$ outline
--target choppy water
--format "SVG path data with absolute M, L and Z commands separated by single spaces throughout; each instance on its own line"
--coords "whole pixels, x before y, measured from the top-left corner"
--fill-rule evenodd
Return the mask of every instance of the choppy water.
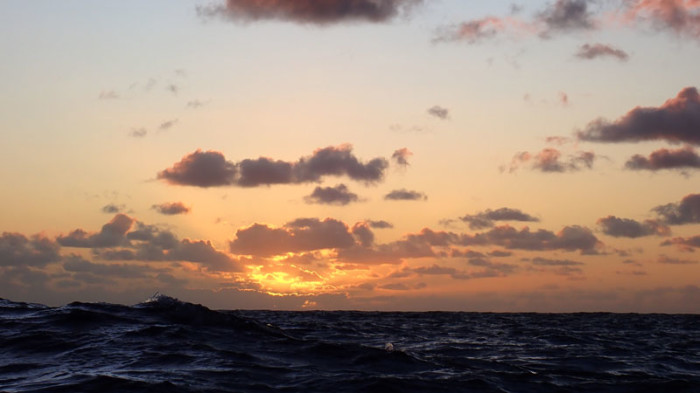
M 238 311 L 216 311 L 162 296 L 134 306 L 76 303 L 57 308 L 0 300 L 0 391 L 7 392 L 349 392 L 700 392 L 700 315 L 574 314 L 407 313 Z

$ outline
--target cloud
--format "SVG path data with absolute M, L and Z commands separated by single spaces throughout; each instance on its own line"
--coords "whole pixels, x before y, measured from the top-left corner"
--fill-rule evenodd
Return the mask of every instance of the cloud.
M 112 90 L 104 90 L 99 93 L 98 98 L 101 100 L 108 100 L 119 99 L 120 97 L 118 93 L 116 91 Z
M 686 87 L 680 91 L 676 97 L 668 100 L 659 107 L 638 107 L 633 109 L 613 123 L 603 119 L 598 119 L 589 123 L 584 130 L 577 133 L 578 138 L 583 141 L 600 142 L 635 142 L 653 140 L 665 140 L 671 143 L 678 143 L 682 142 L 700 146 L 700 95 L 695 87 Z
M 686 260 L 665 256 L 667 255 L 659 255 L 657 262 L 661 264 L 681 265 L 696 264 L 698 263 L 698 261 L 692 260 Z
M 371 220 L 366 221 L 370 227 L 370 228 L 379 229 L 389 229 L 394 227 L 392 224 L 386 221 L 382 220 L 375 221 Z
M 559 92 L 558 95 L 558 101 L 564 106 L 568 106 L 569 104 L 570 103 L 568 94 L 564 92 Z
M 166 169 L 158 173 L 157 178 L 165 181 L 170 184 L 195 186 L 204 188 L 209 187 L 229 185 L 234 184 L 237 171 L 236 165 L 226 160 L 222 153 L 214 151 L 208 151 L 204 152 L 198 150 L 183 158 L 171 168 Z
M 411 151 L 406 148 L 400 148 L 402 149 L 398 149 L 393 153 L 391 158 L 395 161 L 396 164 L 402 167 L 405 167 L 410 165 L 408 161 L 408 157 L 412 156 L 413 154 Z
M 505 207 L 494 210 L 488 209 L 485 211 L 472 215 L 466 215 L 459 218 L 464 222 L 469 223 L 469 227 L 472 229 L 480 229 L 494 227 L 494 221 L 511 221 L 534 222 L 538 222 L 538 219 L 517 209 L 514 209 Z
M 433 116 L 442 120 L 446 120 L 450 117 L 449 113 L 449 109 L 442 107 L 438 105 L 435 105 L 427 110 L 427 113 L 432 116 Z
M 237 21 L 277 20 L 305 24 L 325 25 L 344 22 L 386 22 L 407 11 L 413 6 L 419 4 L 423 0 L 326 0 L 322 1 L 312 0 L 227 0 L 225 4 L 197 8 L 198 14 L 205 18 L 222 17 Z
M 206 105 L 210 102 L 209 101 L 193 100 L 189 101 L 188 101 L 186 105 L 189 108 L 196 109 Z
M 64 236 L 58 236 L 56 240 L 61 245 L 65 247 L 92 248 L 114 247 L 123 245 L 127 243 L 126 234 L 131 227 L 134 221 L 131 217 L 120 213 L 114 216 L 112 220 L 103 226 L 100 232 L 91 234 L 81 229 L 77 229 Z
M 609 57 L 615 58 L 620 61 L 628 61 L 629 55 L 625 51 L 612 47 L 612 46 L 599 43 L 591 44 L 588 43 L 581 46 L 575 55 L 577 58 L 589 60 L 598 58 Z
M 288 162 L 261 157 L 257 159 L 246 159 L 238 163 L 227 161 L 221 152 L 197 150 L 169 168 L 158 173 L 158 178 L 172 184 L 206 187 L 234 185 L 244 187 L 279 184 L 296 184 L 320 181 L 324 176 L 347 176 L 353 180 L 371 183 L 382 181 L 388 165 L 387 159 L 377 157 L 364 164 L 354 155 L 350 144 L 317 149 L 311 156 L 303 157 L 295 162 Z
M 534 265 L 545 266 L 577 266 L 584 265 L 584 263 L 578 261 L 555 259 L 551 259 L 539 257 L 534 258 L 529 261 Z
M 675 169 L 700 168 L 700 157 L 694 149 L 690 146 L 686 146 L 675 150 L 671 150 L 664 148 L 654 151 L 647 157 L 638 154 L 631 157 L 625 164 L 625 169 L 636 170 L 647 170 L 656 171 L 666 169 Z
M 29 238 L 21 234 L 4 232 L 0 237 L 0 267 L 10 266 L 19 267 L 43 267 L 49 264 L 57 262 L 62 258 L 59 254 L 60 246 L 53 241 L 41 235 L 35 235 Z
M 588 6 L 589 0 L 558 0 L 552 5 L 548 6 L 548 8 L 539 13 L 537 20 L 543 23 L 546 27 L 544 31 L 539 34 L 543 37 L 549 37 L 553 32 L 583 30 L 591 30 L 595 28 L 596 24 L 593 19 L 591 14 L 588 10 Z
M 384 196 L 384 200 L 395 200 L 412 201 L 427 200 L 427 196 L 423 193 L 416 191 L 409 190 L 403 189 L 398 190 L 394 190 Z
M 700 38 L 700 3 L 696 0 L 636 0 L 628 3 L 629 4 L 626 16 L 629 20 L 636 21 L 650 21 L 655 28 L 659 30 L 669 30 L 681 36 L 688 36 L 692 38 Z
M 160 270 L 158 270 L 146 265 L 126 264 L 99 264 L 88 261 L 77 255 L 72 255 L 65 258 L 63 265 L 65 271 L 73 273 L 86 273 L 91 275 L 113 277 L 126 278 L 131 279 L 148 277 L 149 274 Z
M 662 236 L 666 236 L 670 234 L 670 229 L 666 226 L 656 220 L 646 220 L 642 223 L 632 219 L 620 218 L 613 216 L 609 216 L 598 219 L 597 223 L 602 229 L 605 234 L 615 237 L 620 237 L 635 238 L 652 235 Z
M 507 30 L 510 26 L 517 25 L 516 20 L 509 18 L 502 18 L 489 16 L 484 18 L 471 20 L 460 24 L 441 28 L 433 39 L 433 42 L 442 42 L 463 41 L 469 44 L 474 44 L 489 39 L 493 38 Z
M 651 210 L 659 215 L 664 223 L 671 225 L 678 225 L 694 223 L 700 223 L 700 194 L 689 194 L 682 199 L 679 203 L 672 203 L 655 207 Z
M 166 121 L 160 124 L 158 128 L 159 130 L 164 131 L 169 129 L 173 127 L 178 121 L 178 119 L 174 119 L 172 120 Z
M 102 209 L 101 209 L 103 213 L 113 214 L 122 212 L 126 209 L 126 205 L 117 205 L 113 203 L 111 203 L 102 207 Z
M 686 238 L 682 237 L 676 237 L 665 241 L 661 243 L 661 246 L 667 246 L 674 245 L 678 247 L 684 251 L 693 252 L 695 248 L 700 248 L 700 235 L 689 237 Z
M 239 229 L 236 233 L 236 239 L 230 242 L 230 251 L 235 254 L 262 256 L 268 256 L 281 255 L 292 252 L 310 251 L 323 249 L 346 248 L 353 246 L 355 242 L 354 238 L 346 224 L 340 221 L 328 217 L 322 221 L 314 218 L 305 218 L 292 221 L 279 228 L 275 228 L 262 224 L 255 224 L 247 228 Z
M 196 262 L 210 270 L 215 271 L 238 272 L 243 270 L 239 262 L 222 252 L 215 249 L 210 241 L 183 239 L 173 250 L 168 253 L 167 260 L 180 261 Z
M 589 229 L 581 226 L 567 226 L 557 233 L 542 229 L 532 232 L 527 226 L 519 230 L 507 225 L 496 227 L 488 231 L 471 235 L 461 235 L 459 243 L 466 246 L 475 245 L 495 245 L 511 249 L 518 249 L 534 251 L 555 250 L 559 249 L 570 251 L 578 250 L 583 254 L 596 254 L 596 248 L 600 243 Z
M 307 203 L 314 204 L 341 205 L 342 206 L 360 200 L 357 194 L 350 192 L 347 186 L 343 184 L 339 184 L 334 187 L 321 187 L 319 186 L 315 188 L 311 195 L 307 196 L 304 198 Z
M 561 173 L 578 171 L 585 168 L 591 169 L 596 158 L 595 153 L 591 152 L 581 151 L 563 158 L 562 154 L 559 150 L 552 148 L 546 148 L 534 155 L 528 152 L 522 152 L 515 155 L 512 160 L 510 165 L 509 172 L 511 173 L 525 165 L 529 165 L 529 169 L 547 173 Z
M 174 215 L 185 214 L 189 213 L 191 209 L 183 204 L 182 202 L 173 202 L 171 203 L 164 203 L 153 205 L 151 208 L 164 215 Z
M 147 129 L 143 128 L 133 129 L 129 134 L 129 136 L 136 138 L 142 138 L 146 136 L 148 132 Z

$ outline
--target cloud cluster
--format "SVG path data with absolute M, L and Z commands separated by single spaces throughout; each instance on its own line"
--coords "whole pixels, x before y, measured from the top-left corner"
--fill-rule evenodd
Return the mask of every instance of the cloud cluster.
M 647 157 L 638 154 L 631 157 L 625 164 L 625 169 L 636 170 L 646 170 L 655 171 L 667 169 L 695 169 L 700 168 L 700 155 L 690 146 L 686 146 L 675 150 L 663 148 L 653 152 Z
M 545 148 L 536 154 L 526 152 L 522 152 L 515 155 L 511 161 L 509 172 L 511 173 L 524 166 L 528 166 L 529 169 L 546 173 L 555 173 L 574 172 L 583 169 L 591 169 L 596 158 L 595 152 L 581 151 L 563 158 L 562 152 L 554 148 Z
M 494 210 L 489 209 L 472 215 L 466 215 L 460 218 L 460 220 L 469 224 L 470 229 L 481 229 L 493 227 L 495 221 L 510 221 L 533 222 L 537 222 L 540 220 L 520 210 L 505 207 Z
M 660 30 L 669 30 L 681 36 L 686 36 L 697 39 L 700 38 L 700 3 L 696 0 L 635 0 L 627 3 L 628 5 L 626 16 L 628 20 L 637 21 L 650 21 L 653 27 Z
M 325 25 L 343 22 L 386 22 L 407 11 L 413 6 L 422 2 L 421 0 L 295 0 L 227 0 L 225 4 L 197 8 L 198 13 L 204 17 L 224 17 L 236 21 L 278 20 L 306 24 Z
M 599 43 L 593 44 L 585 44 L 581 46 L 575 56 L 578 58 L 588 60 L 606 57 L 611 57 L 621 61 L 627 61 L 629 57 L 628 53 L 623 50 L 607 45 Z
M 615 237 L 620 237 L 635 238 L 652 235 L 662 236 L 666 236 L 670 234 L 670 229 L 665 225 L 655 220 L 647 220 L 643 222 L 639 222 L 635 220 L 623 218 L 619 218 L 613 215 L 598 219 L 597 223 L 605 234 Z
M 638 107 L 631 110 L 624 116 L 613 122 L 602 119 L 597 119 L 588 124 L 585 129 L 577 133 L 578 138 L 583 141 L 600 142 L 634 142 L 654 140 L 664 140 L 671 143 L 683 142 L 695 145 L 700 145 L 700 95 L 695 87 L 686 87 L 680 91 L 676 97 L 668 100 L 659 107 Z
M 11 233 L 5 232 L 0 237 L 0 267 L 12 266 L 19 267 L 42 267 L 52 263 L 58 262 L 61 258 L 59 253 L 60 247 L 57 243 L 41 235 L 36 235 L 29 238 L 19 233 Z
M 341 205 L 342 206 L 360 200 L 357 194 L 350 192 L 347 186 L 343 184 L 339 184 L 333 187 L 321 187 L 319 186 L 315 188 L 311 195 L 307 196 L 304 198 L 307 203 L 314 204 Z
M 228 186 L 252 187 L 279 184 L 296 184 L 320 181 L 324 176 L 347 176 L 354 180 L 370 183 L 382 181 L 389 162 L 383 158 L 375 158 L 365 163 L 361 162 L 352 152 L 352 146 L 346 144 L 318 149 L 310 156 L 304 157 L 295 162 L 289 162 L 261 157 L 257 159 L 246 159 L 236 163 L 227 161 L 222 153 L 214 151 L 203 152 L 199 150 L 186 156 L 172 166 L 158 173 L 157 178 L 165 181 L 170 184 L 203 187 Z
M 579 226 L 567 226 L 557 233 L 542 229 L 533 232 L 527 226 L 519 230 L 506 225 L 493 228 L 489 231 L 471 235 L 462 235 L 460 241 L 461 245 L 495 245 L 511 249 L 518 249 L 534 251 L 555 250 L 579 251 L 583 254 L 597 254 L 596 249 L 600 243 L 593 233 L 587 228 Z

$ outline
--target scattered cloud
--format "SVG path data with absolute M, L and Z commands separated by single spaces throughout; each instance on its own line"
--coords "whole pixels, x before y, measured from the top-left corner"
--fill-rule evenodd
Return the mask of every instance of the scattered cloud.
M 151 208 L 155 210 L 159 213 L 165 215 L 175 215 L 186 214 L 190 212 L 191 208 L 186 206 L 181 202 L 172 202 L 170 203 L 164 203 L 153 205 Z
M 657 262 L 661 264 L 678 265 L 683 265 L 696 264 L 699 262 L 696 260 L 687 260 L 671 257 L 664 255 L 659 255 Z
M 449 109 L 442 107 L 438 105 L 435 105 L 427 110 L 427 113 L 432 116 L 442 120 L 446 120 L 450 118 L 450 116 Z
M 561 151 L 554 148 L 545 148 L 536 154 L 525 152 L 517 153 L 512 160 L 509 169 L 509 173 L 515 172 L 518 169 L 526 165 L 532 170 L 548 173 L 557 173 L 574 172 L 583 169 L 591 169 L 596 158 L 595 153 L 586 151 L 579 151 L 566 157 L 562 157 Z
M 414 154 L 411 151 L 406 148 L 400 148 L 402 149 L 398 149 L 393 153 L 391 158 L 393 159 L 395 163 L 401 167 L 406 167 L 410 165 L 408 161 L 408 158 Z
M 591 13 L 588 8 L 589 0 L 557 0 L 554 4 L 550 5 L 538 14 L 537 20 L 544 24 L 545 28 L 540 34 L 541 37 L 548 38 L 555 32 L 561 32 L 581 30 L 591 30 L 595 28 L 596 24 Z
M 186 105 L 188 108 L 197 109 L 206 105 L 210 102 L 209 101 L 193 100 L 189 101 L 188 101 Z
M 658 30 L 669 30 L 680 36 L 686 36 L 697 39 L 700 38 L 700 3 L 696 0 L 635 0 L 628 3 L 628 8 L 625 16 L 629 21 L 642 22 L 649 21 L 654 28 Z
M 384 200 L 392 200 L 399 201 L 397 200 L 408 201 L 414 201 L 427 200 L 427 196 L 424 193 L 411 190 L 401 189 L 399 190 L 394 190 L 384 196 Z
M 508 249 L 518 249 L 535 251 L 552 250 L 560 249 L 570 251 L 578 250 L 583 254 L 597 254 L 596 248 L 600 245 L 599 241 L 588 228 L 577 226 L 567 226 L 557 233 L 542 229 L 533 232 L 527 226 L 519 230 L 507 225 L 496 227 L 488 231 L 471 235 L 462 235 L 459 242 L 463 245 L 494 245 L 504 247 Z
M 117 205 L 113 203 L 111 203 L 102 207 L 101 211 L 104 213 L 111 214 L 121 213 L 121 212 L 125 211 L 126 207 L 125 205 Z
M 382 181 L 389 162 L 383 158 L 376 158 L 364 163 L 354 156 L 351 145 L 346 144 L 335 147 L 331 146 L 316 150 L 311 156 L 303 157 L 295 162 L 288 162 L 261 157 L 257 159 L 248 159 L 235 163 L 226 160 L 222 153 L 214 151 L 203 152 L 199 150 L 184 157 L 172 167 L 159 172 L 157 178 L 172 184 L 202 187 L 227 186 L 255 187 L 263 185 L 284 184 L 296 184 L 320 181 L 324 176 L 347 176 L 353 180 L 371 183 Z
M 113 247 L 125 245 L 127 243 L 126 234 L 131 227 L 134 221 L 131 217 L 121 213 L 114 216 L 112 220 L 103 226 L 100 232 L 94 233 L 89 233 L 81 229 L 77 229 L 64 236 L 65 235 L 58 236 L 56 240 L 61 245 L 65 247 L 92 248 Z
M 695 248 L 700 248 L 700 235 L 689 237 L 676 237 L 665 241 L 661 243 L 661 246 L 668 246 L 675 245 L 683 251 L 689 252 L 693 252 Z
M 680 91 L 676 97 L 668 100 L 659 107 L 638 107 L 633 109 L 616 121 L 612 122 L 602 119 L 598 119 L 589 123 L 584 130 L 577 132 L 578 138 L 583 141 L 598 142 L 635 142 L 653 140 L 663 140 L 673 143 L 683 142 L 695 145 L 700 145 L 700 133 L 696 130 L 700 129 L 700 95 L 695 87 L 686 87 Z
M 568 106 L 569 104 L 570 103 L 568 94 L 564 92 L 559 92 L 558 95 L 558 99 L 559 103 L 563 106 Z
M 605 234 L 615 237 L 620 237 L 635 238 L 652 235 L 663 236 L 668 236 L 671 232 L 669 227 L 655 220 L 646 220 L 642 223 L 632 219 L 620 218 L 613 216 L 608 216 L 603 218 L 598 219 L 597 223 Z
M 375 221 L 371 220 L 368 220 L 367 223 L 370 227 L 370 228 L 379 229 L 387 229 L 394 228 L 392 224 L 386 221 L 382 220 Z
M 343 184 L 339 184 L 333 187 L 321 187 L 319 186 L 315 188 L 311 195 L 307 196 L 304 198 L 307 203 L 314 204 L 341 205 L 342 206 L 360 200 L 357 194 L 350 192 L 347 186 Z
M 469 44 L 476 44 L 488 39 L 491 39 L 505 32 L 511 28 L 518 29 L 525 24 L 513 18 L 505 18 L 489 16 L 479 19 L 475 19 L 458 24 L 440 28 L 434 37 L 432 42 L 451 42 L 458 41 L 465 42 Z
M 646 170 L 655 171 L 667 169 L 695 169 L 700 168 L 700 158 L 695 149 L 690 146 L 686 146 L 675 150 L 663 148 L 653 152 L 647 157 L 638 154 L 631 157 L 625 164 L 625 169 L 636 170 Z
M 132 129 L 132 130 L 129 134 L 129 136 L 137 138 L 142 138 L 146 136 L 148 132 L 146 128 L 141 127 L 141 128 Z
M 534 222 L 538 222 L 539 219 L 521 211 L 521 210 L 504 207 L 494 210 L 488 209 L 473 215 L 466 215 L 460 218 L 460 220 L 469 224 L 470 229 L 481 229 L 493 227 L 495 221 L 511 221 Z
M 628 53 L 620 49 L 615 48 L 609 45 L 598 43 L 590 44 L 586 43 L 581 46 L 575 56 L 581 59 L 590 60 L 600 58 L 614 58 L 620 61 L 627 61 L 629 57 Z
M 659 215 L 663 222 L 669 225 L 678 225 L 694 223 L 700 223 L 700 194 L 689 194 L 682 199 L 679 203 L 671 203 L 655 207 L 652 211 Z
M 116 91 L 112 90 L 104 90 L 99 93 L 98 98 L 98 99 L 103 100 L 109 100 L 118 99 L 121 97 L 120 96 Z
M 304 24 L 325 25 L 344 22 L 386 22 L 403 13 L 408 12 L 410 8 L 422 2 L 422 0 L 327 0 L 323 1 L 307 0 L 268 0 L 264 1 L 254 0 L 228 0 L 223 4 L 197 7 L 197 13 L 204 18 L 221 17 L 235 21 L 250 22 L 264 20 L 277 20 Z
M 178 119 L 174 119 L 172 120 L 166 121 L 160 124 L 158 128 L 159 130 L 164 131 L 169 129 L 173 127 L 178 121 Z

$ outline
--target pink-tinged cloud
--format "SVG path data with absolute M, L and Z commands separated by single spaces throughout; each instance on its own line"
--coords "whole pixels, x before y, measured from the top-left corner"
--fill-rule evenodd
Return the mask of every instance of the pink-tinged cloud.
M 646 220 L 643 222 L 639 222 L 635 220 L 623 218 L 619 218 L 614 216 L 609 216 L 598 219 L 597 223 L 605 234 L 615 237 L 620 237 L 635 238 L 652 235 L 663 236 L 668 236 L 671 232 L 669 227 L 656 220 Z
M 602 119 L 593 120 L 584 130 L 577 133 L 579 139 L 583 141 L 598 142 L 635 142 L 653 140 L 663 140 L 673 143 L 679 143 L 683 142 L 695 145 L 700 145 L 700 95 L 695 87 L 687 87 L 679 92 L 677 96 L 668 100 L 659 107 L 639 107 L 635 108 L 619 119 L 613 122 Z
M 164 215 L 176 215 L 185 214 L 189 213 L 191 209 L 183 204 L 182 202 L 173 202 L 169 203 L 164 203 L 153 205 L 151 208 Z
M 487 39 L 493 38 L 500 34 L 504 33 L 511 24 L 514 24 L 515 20 L 508 18 L 486 17 L 481 19 L 477 19 L 461 23 L 461 24 L 444 28 L 434 37 L 433 42 L 441 42 L 462 41 L 471 44 L 478 43 Z
M 640 155 L 633 155 L 625 164 L 625 168 L 633 170 L 646 170 L 655 171 L 667 169 L 695 169 L 700 168 L 700 155 L 690 146 L 686 146 L 675 150 L 663 148 L 653 152 L 647 157 Z
M 224 17 L 236 21 L 278 20 L 306 24 L 323 25 L 344 22 L 385 22 L 409 10 L 412 6 L 420 4 L 423 0 L 282 0 L 228 0 L 223 4 L 197 8 L 198 13 L 204 17 Z
M 4 232 L 0 237 L 0 267 L 14 266 L 15 267 L 42 267 L 52 263 L 58 262 L 62 257 L 59 255 L 60 245 L 53 241 L 41 235 L 35 235 L 29 238 L 21 234 Z
M 243 255 L 264 256 L 282 255 L 292 252 L 300 252 L 326 249 L 347 248 L 355 245 L 355 240 L 348 227 L 345 223 L 331 218 L 320 220 L 313 218 L 300 219 L 290 222 L 279 228 L 275 228 L 260 224 L 255 224 L 247 228 L 239 229 L 236 233 L 236 238 L 230 242 L 230 251 L 235 254 Z
M 408 158 L 414 154 L 408 149 L 406 148 L 400 148 L 402 149 L 397 149 L 392 155 L 392 159 L 393 159 L 395 163 L 401 167 L 406 167 L 410 165 L 408 161 Z
M 360 161 L 352 152 L 352 146 L 348 144 L 337 146 L 331 146 L 314 151 L 312 155 L 300 158 L 297 162 L 288 162 L 262 157 L 255 159 L 245 159 L 237 163 L 227 161 L 222 153 L 211 151 L 203 152 L 199 150 L 186 156 L 172 167 L 161 171 L 157 177 L 171 184 L 204 187 L 227 186 L 253 187 L 280 184 L 296 184 L 316 182 L 327 176 L 346 176 L 354 180 L 369 183 L 375 183 L 383 180 L 389 162 L 383 158 L 375 158 L 365 163 Z
M 489 209 L 472 215 L 466 215 L 460 218 L 460 220 L 469 224 L 470 229 L 481 229 L 493 227 L 496 221 L 509 221 L 532 222 L 538 222 L 539 219 L 521 211 L 522 210 L 504 207 L 494 210 Z
M 591 13 L 588 9 L 589 0 L 557 0 L 555 3 L 549 6 L 538 15 L 537 20 L 544 24 L 545 29 L 539 34 L 547 39 L 553 32 L 583 30 L 590 30 L 595 28 L 596 24 Z
M 628 2 L 627 19 L 631 21 L 650 21 L 653 27 L 660 30 L 669 30 L 681 36 L 688 36 L 694 38 L 700 38 L 700 1 L 696 0 L 634 0 Z
M 685 224 L 700 223 L 700 194 L 690 194 L 682 198 L 683 199 L 678 203 L 671 203 L 664 205 L 658 206 L 652 209 L 660 218 L 665 223 L 669 225 L 680 225 Z
M 528 152 L 522 152 L 515 155 L 512 160 L 510 165 L 509 172 L 514 172 L 525 165 L 529 169 L 546 173 L 555 173 L 574 172 L 584 169 L 591 169 L 597 156 L 593 152 L 581 151 L 575 153 L 575 154 L 564 157 L 558 149 L 552 148 L 544 148 L 543 150 L 534 155 Z
M 700 235 L 689 237 L 676 237 L 665 241 L 661 243 L 661 246 L 669 246 L 674 245 L 678 247 L 681 251 L 690 252 L 694 252 L 695 248 L 700 248 Z
M 400 201 L 422 201 L 427 200 L 428 196 L 423 193 L 418 191 L 402 189 L 394 190 L 385 195 L 384 198 L 385 200 Z
M 320 204 L 344 206 L 359 200 L 359 198 L 357 194 L 350 192 L 347 186 L 343 184 L 340 184 L 333 187 L 316 187 L 312 193 L 304 198 L 305 202 L 311 204 Z
M 629 56 L 625 51 L 613 47 L 609 45 L 599 43 L 591 44 L 588 43 L 581 46 L 575 56 L 581 59 L 590 60 L 600 58 L 614 58 L 623 62 L 628 60 Z
M 71 232 L 67 235 L 58 236 L 56 240 L 61 245 L 65 247 L 90 248 L 99 248 L 123 246 L 128 242 L 126 236 L 134 221 L 131 217 L 121 213 L 116 215 L 111 221 L 103 226 L 100 232 L 96 233 L 89 233 L 81 229 L 77 229 Z

